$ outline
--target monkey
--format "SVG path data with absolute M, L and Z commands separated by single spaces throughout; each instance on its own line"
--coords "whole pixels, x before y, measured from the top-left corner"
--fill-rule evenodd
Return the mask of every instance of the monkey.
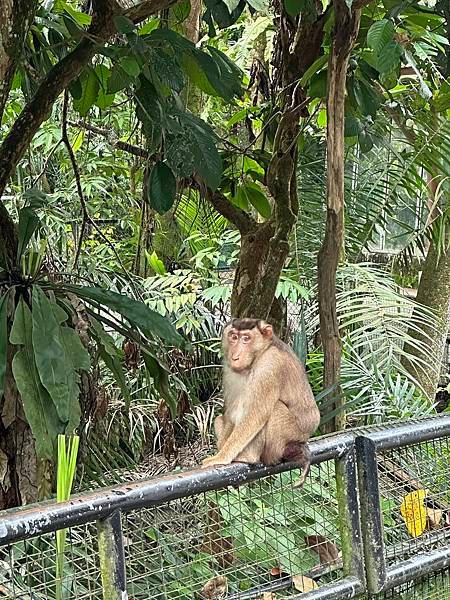
M 320 415 L 305 369 L 292 350 L 274 334 L 272 325 L 262 320 L 251 318 L 234 319 L 223 328 L 222 345 L 224 353 L 223 378 L 224 412 L 214 420 L 218 453 L 204 460 L 201 466 L 225 465 L 233 462 L 272 465 L 287 461 L 297 462 L 302 468 L 302 475 L 295 487 L 303 485 L 310 468 L 311 456 L 306 442 L 319 425 Z

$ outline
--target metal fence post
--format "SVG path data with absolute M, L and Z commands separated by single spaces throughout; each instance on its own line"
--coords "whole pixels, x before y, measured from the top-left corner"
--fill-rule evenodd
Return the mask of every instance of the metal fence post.
M 358 436 L 355 441 L 358 467 L 359 491 L 361 514 L 361 525 L 365 562 L 366 576 L 368 591 L 372 593 L 377 593 L 383 590 L 387 579 L 386 571 L 385 550 L 383 535 L 383 523 L 380 502 L 378 471 L 376 455 L 376 445 L 369 437 Z
M 117 511 L 110 516 L 102 520 L 97 521 L 98 540 L 100 567 L 104 600 L 128 600 L 128 595 L 126 589 L 126 576 L 125 563 L 121 517 L 121 513 Z
M 354 446 L 348 451 L 342 457 L 336 460 L 336 469 L 337 497 L 340 521 L 341 537 L 344 572 L 347 576 L 356 576 L 361 583 L 361 592 L 365 587 L 365 575 L 359 511 L 358 500 L 358 487 L 356 463 L 356 456 Z

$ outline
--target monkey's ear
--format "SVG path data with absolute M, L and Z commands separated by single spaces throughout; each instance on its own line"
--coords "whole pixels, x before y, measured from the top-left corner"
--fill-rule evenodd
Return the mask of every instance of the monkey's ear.
M 262 322 L 261 332 L 264 338 L 268 339 L 266 340 L 271 340 L 273 337 L 273 329 L 272 325 Z

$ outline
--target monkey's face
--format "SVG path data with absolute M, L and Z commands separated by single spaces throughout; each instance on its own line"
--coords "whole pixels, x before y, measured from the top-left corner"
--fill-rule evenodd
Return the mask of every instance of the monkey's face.
M 229 367 L 237 372 L 245 371 L 251 367 L 256 357 L 260 355 L 272 342 L 273 332 L 272 327 L 264 322 L 255 320 L 255 326 L 250 329 L 239 329 L 240 320 L 235 320 L 230 325 L 225 328 L 223 335 L 223 345 L 225 358 Z

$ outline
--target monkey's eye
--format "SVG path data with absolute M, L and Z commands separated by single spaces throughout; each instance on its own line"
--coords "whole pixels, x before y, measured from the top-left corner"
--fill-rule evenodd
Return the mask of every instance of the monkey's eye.
M 239 336 L 237 334 L 233 333 L 229 335 L 231 336 L 230 337 L 231 341 L 235 342 L 237 341 Z
M 242 339 L 243 343 L 247 343 L 250 342 L 251 338 L 251 337 L 247 335 L 243 335 L 245 336 L 242 336 Z

